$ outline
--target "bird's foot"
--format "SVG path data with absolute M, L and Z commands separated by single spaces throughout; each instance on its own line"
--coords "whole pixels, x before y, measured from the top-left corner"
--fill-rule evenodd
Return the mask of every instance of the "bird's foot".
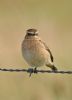
M 30 68 L 28 69 L 29 77 L 31 77 L 32 73 L 38 74 L 37 73 L 37 68 L 32 69 L 34 68 Z
M 33 68 L 35 69 L 33 70 L 36 75 L 37 73 L 37 68 Z
M 29 76 L 30 78 L 33 72 L 34 72 L 33 69 L 34 68 L 29 68 L 28 70 Z

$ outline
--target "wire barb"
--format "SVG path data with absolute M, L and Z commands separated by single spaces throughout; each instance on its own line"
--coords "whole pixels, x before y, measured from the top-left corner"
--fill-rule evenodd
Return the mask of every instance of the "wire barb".
M 55 71 L 49 70 L 36 70 L 36 72 L 33 70 L 29 68 L 30 69 L 12 69 L 0 68 L 0 71 L 11 72 L 23 72 L 32 73 L 30 74 L 35 73 L 50 73 L 59 74 L 57 73 L 62 74 L 72 74 L 72 70 L 70 71 L 59 70 Z

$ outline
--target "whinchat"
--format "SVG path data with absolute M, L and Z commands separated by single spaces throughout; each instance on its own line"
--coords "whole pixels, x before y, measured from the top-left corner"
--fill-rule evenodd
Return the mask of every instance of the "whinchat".
M 57 71 L 57 69 L 54 65 L 52 53 L 51 52 L 47 45 L 46 45 L 44 41 L 42 41 L 38 35 L 38 33 L 36 29 L 28 29 L 26 32 L 25 38 L 24 39 L 22 43 L 22 54 L 24 58 L 31 67 L 34 67 L 35 71 L 37 69 L 35 68 L 42 66 L 46 65 L 46 66 L 51 68 L 53 71 Z

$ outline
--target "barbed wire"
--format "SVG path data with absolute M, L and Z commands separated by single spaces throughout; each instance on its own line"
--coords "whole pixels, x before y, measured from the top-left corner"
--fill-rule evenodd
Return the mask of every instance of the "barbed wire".
M 26 69 L 12 69 L 0 68 L 0 71 L 11 72 L 23 72 L 32 73 L 30 74 L 35 73 L 49 73 L 62 74 L 72 74 L 72 70 L 70 71 L 59 70 L 55 71 L 49 70 L 33 70 L 32 68 Z

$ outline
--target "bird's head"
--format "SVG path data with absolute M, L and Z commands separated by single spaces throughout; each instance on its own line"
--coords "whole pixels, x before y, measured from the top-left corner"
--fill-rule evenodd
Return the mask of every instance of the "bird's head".
M 38 33 L 37 29 L 35 29 L 31 28 L 33 29 L 28 29 L 27 31 L 27 35 L 30 36 L 37 36 L 38 34 Z

